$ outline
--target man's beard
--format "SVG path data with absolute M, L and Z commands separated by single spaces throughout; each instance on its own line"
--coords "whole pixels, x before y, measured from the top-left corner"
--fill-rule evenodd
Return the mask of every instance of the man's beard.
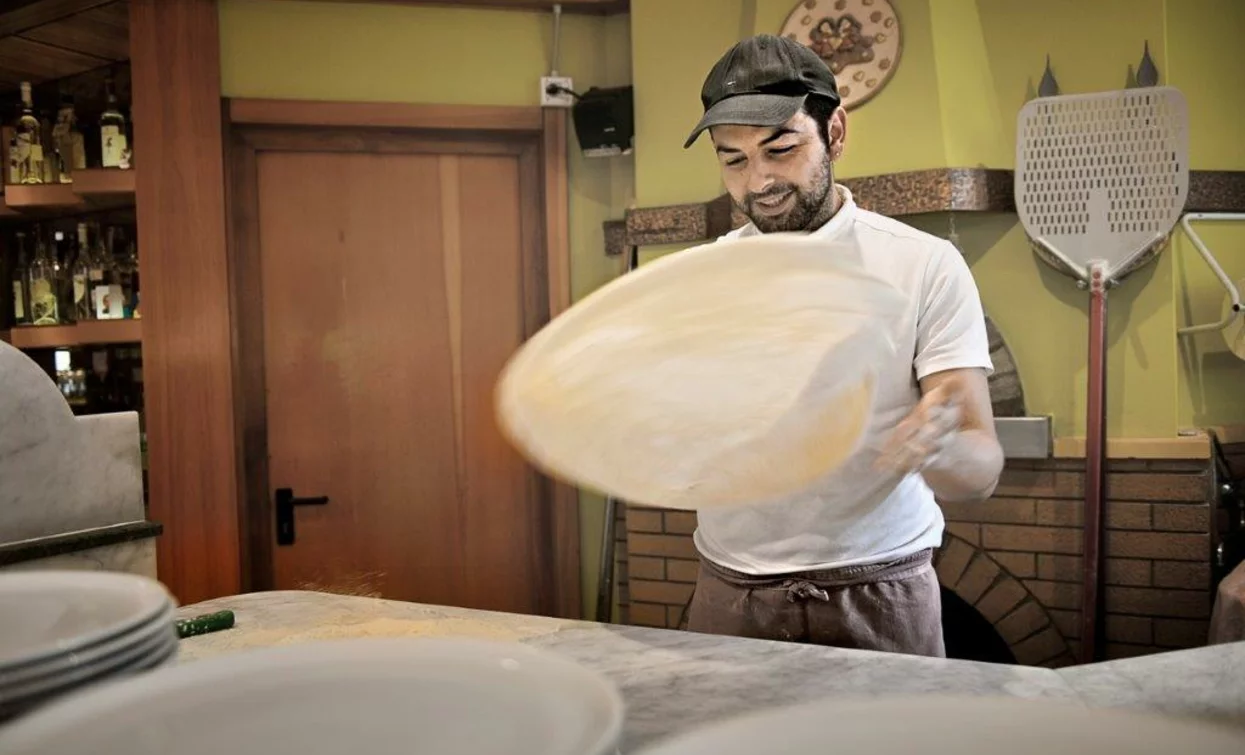
M 747 194 L 740 209 L 762 233 L 813 231 L 828 221 L 834 210 L 831 194 L 833 190 L 832 162 L 826 154 L 810 186 L 802 188 L 790 183 L 778 184 L 761 194 Z M 756 200 L 785 194 L 793 191 L 796 198 L 791 209 L 779 216 L 762 214 L 755 205 Z

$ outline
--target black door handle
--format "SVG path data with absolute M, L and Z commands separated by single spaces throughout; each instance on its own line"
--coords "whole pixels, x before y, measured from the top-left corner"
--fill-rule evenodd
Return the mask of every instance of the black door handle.
M 275 491 L 275 504 L 277 539 L 277 545 L 292 545 L 295 541 L 294 506 L 324 505 L 329 502 L 329 497 L 323 496 L 296 498 L 291 488 L 280 488 Z

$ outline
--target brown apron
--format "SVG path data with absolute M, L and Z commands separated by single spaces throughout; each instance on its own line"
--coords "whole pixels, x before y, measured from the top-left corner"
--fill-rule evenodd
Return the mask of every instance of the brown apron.
M 886 563 L 768 576 L 755 576 L 736 572 L 702 558 L 697 585 L 688 610 L 688 630 L 697 632 L 938 657 L 945 657 L 941 620 L 941 602 L 938 580 L 932 565 L 932 550 L 927 549 L 905 558 Z

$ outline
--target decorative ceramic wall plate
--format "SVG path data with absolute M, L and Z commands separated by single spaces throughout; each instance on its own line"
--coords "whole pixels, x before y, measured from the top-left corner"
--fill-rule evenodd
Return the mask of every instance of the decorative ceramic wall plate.
M 843 106 L 849 110 L 867 101 L 884 88 L 893 75 L 899 61 L 902 48 L 899 17 L 889 0 L 801 0 L 789 15 L 780 33 L 813 49 L 835 74 Z

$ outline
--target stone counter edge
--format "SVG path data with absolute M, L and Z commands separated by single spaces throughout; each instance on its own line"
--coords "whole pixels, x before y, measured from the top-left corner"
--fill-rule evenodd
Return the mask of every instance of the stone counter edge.
M 137 521 L 8 543 L 0 544 L 0 566 L 7 566 L 18 563 L 84 551 L 105 546 L 158 537 L 163 531 L 162 524 L 149 521 Z

